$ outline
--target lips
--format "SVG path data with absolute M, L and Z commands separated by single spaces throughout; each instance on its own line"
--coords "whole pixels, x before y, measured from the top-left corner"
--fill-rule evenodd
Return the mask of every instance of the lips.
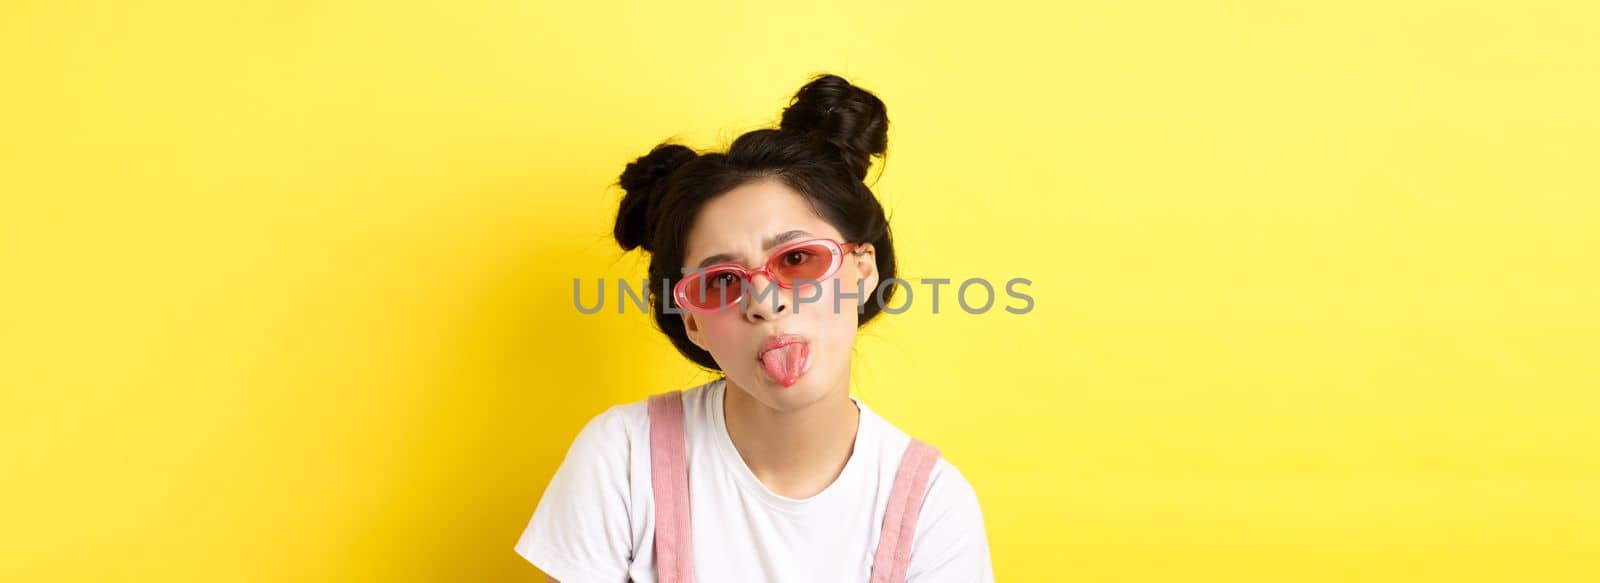
M 809 359 L 809 343 L 804 337 L 794 334 L 778 334 L 769 337 L 762 345 L 758 352 L 758 358 L 769 375 L 779 384 L 784 387 L 792 386 L 804 372 Z

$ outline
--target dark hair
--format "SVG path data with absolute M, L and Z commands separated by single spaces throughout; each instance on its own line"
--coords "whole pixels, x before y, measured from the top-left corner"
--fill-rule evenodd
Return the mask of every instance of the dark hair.
M 752 130 L 735 139 L 725 152 L 700 153 L 680 144 L 663 143 L 625 167 L 618 184 L 627 192 L 620 202 L 613 234 L 624 251 L 641 247 L 652 255 L 649 266 L 650 300 L 653 319 L 681 353 L 705 368 L 721 370 L 710 354 L 689 340 L 681 316 L 662 311 L 662 281 L 668 290 L 680 279 L 687 237 L 698 211 L 707 201 L 749 182 L 771 177 L 800 193 L 820 217 L 838 230 L 847 242 L 872 242 L 881 283 L 897 275 L 890 227 L 882 206 L 864 181 L 873 158 L 886 152 L 888 120 L 885 105 L 877 96 L 833 74 L 821 74 L 802 86 L 782 113 L 779 127 Z M 869 290 L 857 326 L 864 325 L 882 312 L 873 290 Z M 883 302 L 892 297 L 894 286 L 885 287 Z

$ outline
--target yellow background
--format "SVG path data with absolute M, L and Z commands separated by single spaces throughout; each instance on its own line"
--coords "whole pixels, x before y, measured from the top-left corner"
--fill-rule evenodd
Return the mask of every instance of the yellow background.
M 609 240 L 622 166 L 665 138 L 707 149 L 769 122 L 810 74 L 835 71 L 882 96 L 893 120 L 889 162 L 874 187 L 891 210 L 905 277 L 1030 277 L 1033 313 L 965 315 L 944 291 L 940 315 L 918 308 L 863 331 L 854 393 L 901 427 L 940 446 L 980 492 L 999 581 L 1600 581 L 1600 329 L 1597 11 L 1587 2 L 1120 2 L 1020 5 L 503 2 L 27 2 L 0 7 L 0 442 L 0 581 L 535 581 L 540 575 L 511 549 L 577 429 L 606 406 L 705 381 L 638 313 L 581 316 L 571 304 L 572 278 L 642 277 L 645 261 Z

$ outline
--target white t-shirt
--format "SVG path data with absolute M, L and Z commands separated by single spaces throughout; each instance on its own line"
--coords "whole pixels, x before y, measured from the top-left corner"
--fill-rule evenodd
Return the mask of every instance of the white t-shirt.
M 692 531 L 692 548 L 696 583 L 800 582 L 867 582 L 898 464 L 911 438 L 851 396 L 861 412 L 853 452 L 837 480 L 812 498 L 794 499 L 771 492 L 747 467 L 727 434 L 723 413 L 724 380 L 720 379 L 683 391 Z M 655 519 L 651 477 L 647 399 L 611 407 L 589 421 L 572 443 L 514 550 L 561 583 L 656 583 L 653 547 Z M 983 518 L 974 488 L 943 456 L 933 468 L 913 539 L 907 583 L 991 583 L 993 575 Z

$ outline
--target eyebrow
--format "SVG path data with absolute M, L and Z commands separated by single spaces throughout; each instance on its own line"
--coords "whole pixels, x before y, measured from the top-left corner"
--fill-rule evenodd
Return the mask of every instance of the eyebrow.
M 764 250 L 769 250 L 779 245 L 812 234 L 804 230 L 797 229 L 784 232 L 769 238 L 764 243 Z M 738 258 L 734 254 L 726 253 L 721 253 L 704 258 L 697 267 L 702 269 L 714 264 L 733 261 Z

